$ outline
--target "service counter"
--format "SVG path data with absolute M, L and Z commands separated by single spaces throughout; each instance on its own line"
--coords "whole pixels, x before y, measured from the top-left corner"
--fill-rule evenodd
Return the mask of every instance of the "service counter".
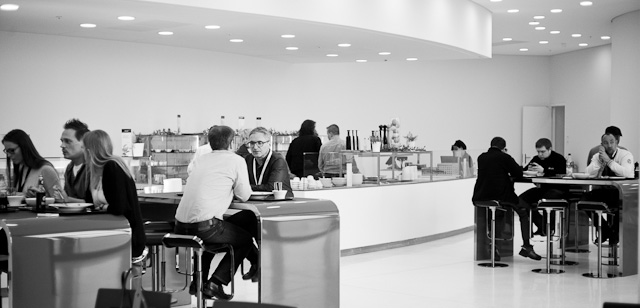
M 332 200 L 340 211 L 340 249 L 343 255 L 362 253 L 425 242 L 473 230 L 474 222 L 472 196 L 475 178 L 453 180 L 401 182 L 388 184 L 328 188 L 315 190 L 293 191 L 296 197 Z
M 0 226 L 6 235 L 8 252 L 8 297 L 9 307 L 30 307 L 79 308 L 94 307 L 99 288 L 121 288 L 121 274 L 131 267 L 131 231 L 126 218 L 107 214 L 96 214 L 59 216 L 55 213 L 40 217 L 29 211 L 19 211 L 0 214 Z

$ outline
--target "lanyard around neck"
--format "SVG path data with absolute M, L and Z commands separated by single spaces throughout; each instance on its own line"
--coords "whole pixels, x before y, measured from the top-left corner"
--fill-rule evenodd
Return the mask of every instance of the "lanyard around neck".
M 20 169 L 19 177 L 17 183 L 16 187 L 18 188 L 18 192 L 22 192 L 27 181 L 27 177 L 29 176 L 31 169 L 30 167 L 27 167 L 27 172 L 25 176 L 23 178 L 23 174 L 25 166 L 23 165 Z
M 266 168 L 266 167 L 269 162 L 272 155 L 272 151 L 270 150 L 264 163 L 262 169 L 259 179 L 256 178 L 256 158 L 253 159 L 253 175 L 256 185 L 261 185 Z

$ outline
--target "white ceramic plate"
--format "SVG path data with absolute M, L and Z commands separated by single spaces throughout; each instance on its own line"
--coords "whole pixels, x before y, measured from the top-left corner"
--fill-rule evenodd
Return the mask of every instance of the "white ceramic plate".
M 255 191 L 250 195 L 255 196 L 264 196 L 271 195 L 274 193 L 272 192 Z
M 538 172 L 537 174 L 537 171 L 530 171 L 526 170 L 528 171 L 523 171 L 523 174 L 529 176 L 537 176 Z
M 626 177 L 620 176 L 609 176 L 609 179 L 618 180 L 626 179 Z
M 86 208 L 93 206 L 93 204 L 91 203 L 69 203 L 65 204 L 54 204 L 50 206 L 55 207 L 56 207 L 60 213 L 76 213 L 86 211 Z
M 585 173 L 572 173 L 572 177 L 575 179 L 587 179 L 589 178 L 589 174 Z

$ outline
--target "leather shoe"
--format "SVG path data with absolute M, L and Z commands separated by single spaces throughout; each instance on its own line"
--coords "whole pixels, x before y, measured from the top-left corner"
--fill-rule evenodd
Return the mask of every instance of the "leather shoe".
M 536 253 L 535 252 L 532 246 L 522 246 L 522 248 L 520 252 L 518 253 L 522 256 L 526 258 L 530 258 L 534 260 L 540 260 L 543 258 Z
M 242 279 L 245 280 L 252 280 L 252 282 L 257 282 L 258 278 L 258 272 L 259 266 L 256 264 L 252 264 L 250 270 L 242 276 Z
M 195 280 L 191 282 L 189 286 L 189 294 L 191 295 L 195 295 L 196 293 L 196 282 Z
M 203 287 L 202 292 L 204 296 L 211 298 L 215 298 L 219 300 L 230 300 L 232 297 L 224 292 L 222 285 L 218 284 L 215 283 L 211 281 L 207 281 Z

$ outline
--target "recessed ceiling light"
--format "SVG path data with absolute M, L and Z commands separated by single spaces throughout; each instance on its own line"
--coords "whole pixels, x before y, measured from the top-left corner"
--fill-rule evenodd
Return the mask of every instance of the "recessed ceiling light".
M 530 49 L 526 48 L 520 48 L 519 51 L 524 52 L 528 51 Z
M 339 55 L 335 54 L 328 54 L 325 56 L 330 57 L 336 57 Z
M 547 27 L 540 26 L 539 27 L 535 27 L 535 30 L 545 30 L 546 28 Z
M 4 4 L 0 5 L 0 10 L 5 11 L 17 11 L 19 9 L 19 5 L 15 4 Z
M 503 0 L 490 0 L 490 2 L 500 2 Z
M 368 61 L 363 59 L 359 59 L 355 61 L 359 63 L 364 63 Z
M 553 30 L 549 32 L 551 33 L 549 34 L 558 34 L 561 32 L 557 30 Z
M 222 28 L 218 25 L 207 25 L 206 24 L 205 29 L 212 30 L 218 29 Z
M 412 58 L 406 58 L 406 61 L 417 61 L 418 59 L 419 58 L 415 58 L 411 57 Z
M 116 19 L 123 21 L 131 21 L 135 20 L 135 17 L 131 16 L 120 16 Z
M 591 1 L 584 1 L 580 2 L 580 5 L 583 6 L 589 6 L 593 5 L 593 2 Z
M 382 55 L 389 55 L 392 53 L 388 52 L 380 52 L 377 54 Z
M 539 15 L 537 16 L 532 17 L 537 20 L 545 19 L 545 16 Z
M 510 9 L 506 11 L 509 13 L 518 13 L 519 11 L 519 9 Z
M 534 21 L 533 22 L 529 22 L 529 25 L 535 26 L 540 24 L 540 22 Z
M 341 43 L 337 45 L 340 47 L 349 47 L 352 45 L 348 43 Z
M 505 41 L 512 41 L 512 38 L 506 37 L 501 40 Z
M 284 34 L 280 36 L 283 38 L 295 38 L 295 35 L 291 34 Z
M 603 40 L 608 40 L 612 38 L 609 36 L 601 36 L 602 41 Z
M 571 36 L 575 38 L 581 37 L 583 35 L 579 34 L 572 34 Z
M 167 36 L 173 35 L 174 33 L 170 31 L 161 31 L 157 33 L 160 35 Z
M 82 23 L 84 24 L 80 24 L 80 27 L 87 28 L 95 28 L 96 26 L 96 24 L 86 23 Z
M 292 47 L 294 46 L 290 47 L 287 47 L 284 49 L 289 50 L 297 50 L 300 48 L 296 47 Z
M 550 12 L 553 13 L 560 13 L 564 10 L 560 9 L 551 9 Z
M 579 46 L 581 47 L 585 47 L 589 45 L 586 43 L 580 43 Z
M 550 42 L 546 41 L 539 41 L 539 44 L 547 44 Z
M 228 41 L 235 43 L 239 43 L 243 42 L 243 39 L 231 39 Z

